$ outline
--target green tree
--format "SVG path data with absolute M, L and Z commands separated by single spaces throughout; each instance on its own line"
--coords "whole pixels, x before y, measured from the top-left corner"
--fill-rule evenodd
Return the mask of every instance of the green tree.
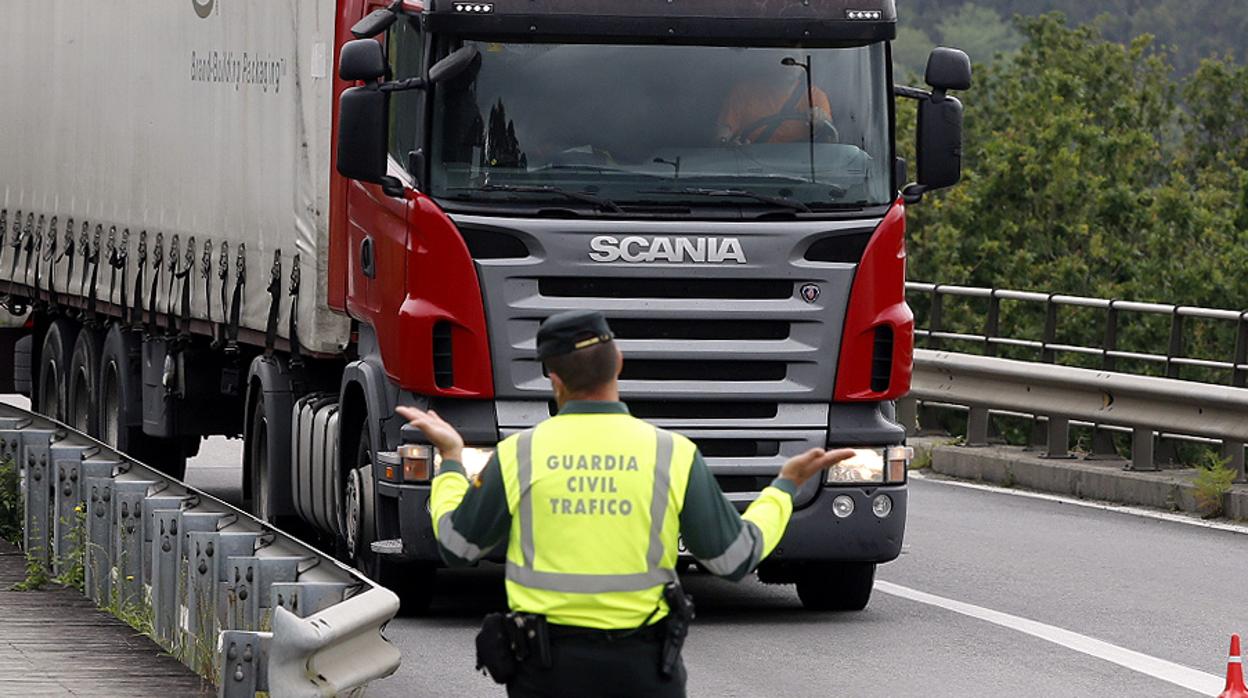
M 971 3 L 963 5 L 954 12 L 942 18 L 936 26 L 942 45 L 959 48 L 967 52 L 975 63 L 989 63 L 999 56 L 1013 53 L 1022 45 L 1022 38 L 999 13 L 991 8 Z

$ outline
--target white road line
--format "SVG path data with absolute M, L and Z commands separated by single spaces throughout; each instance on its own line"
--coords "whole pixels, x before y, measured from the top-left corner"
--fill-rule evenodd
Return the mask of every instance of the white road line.
M 934 595 L 877 579 L 875 583 L 876 590 L 905 599 L 934 606 L 1020 632 L 1173 684 L 1209 696 L 1218 695 L 1224 687 L 1223 678 L 1131 650 L 1068 630 L 1029 619 Z
M 910 478 L 938 484 L 994 493 L 1021 497 L 1146 518 L 1228 532 L 1248 535 L 1248 525 L 1198 519 L 1194 517 L 1138 507 L 1078 499 L 1071 497 L 1002 487 L 953 479 L 935 478 L 919 472 L 910 472 Z

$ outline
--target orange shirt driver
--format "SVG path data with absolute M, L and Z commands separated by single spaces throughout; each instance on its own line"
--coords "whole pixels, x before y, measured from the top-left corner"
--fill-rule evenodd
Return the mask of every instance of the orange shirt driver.
M 718 135 L 720 143 L 782 143 L 805 142 L 810 139 L 810 108 L 804 80 L 781 81 L 754 80 L 738 84 L 727 97 L 718 120 Z M 815 122 L 831 120 L 831 108 L 828 94 L 815 86 L 813 93 Z

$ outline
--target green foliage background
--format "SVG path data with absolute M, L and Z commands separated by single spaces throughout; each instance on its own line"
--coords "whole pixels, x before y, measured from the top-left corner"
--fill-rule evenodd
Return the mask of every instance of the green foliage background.
M 1166 49 L 1148 34 L 1120 42 L 1146 16 L 1160 16 L 1181 5 L 1163 0 L 1116 3 L 1136 7 L 1139 12 L 1079 25 L 1058 14 L 1016 17 L 1007 24 L 996 11 L 1052 6 L 1071 10 L 1073 18 L 1087 17 L 1087 11 L 1061 0 L 972 4 L 914 0 L 898 8 L 900 13 L 918 13 L 920 22 L 903 27 L 896 56 L 899 82 L 905 79 L 904 63 L 928 48 L 914 49 L 917 31 L 931 31 L 941 41 L 957 33 L 982 44 L 973 89 L 959 96 L 967 106 L 963 184 L 911 208 L 910 277 L 917 280 L 1248 310 L 1248 68 L 1238 61 L 1246 43 L 1239 29 L 1248 16 L 1248 3 L 1183 2 L 1182 7 L 1216 6 L 1228 27 L 1206 26 L 1199 47 L 1229 48 L 1227 56 L 1193 61 L 1197 48 L 1182 52 Z M 1233 327 L 1196 324 L 1189 328 L 1191 354 L 1226 360 L 1234 343 Z M 1170 325 L 1163 318 L 1124 329 L 1124 342 L 1164 353 Z M 1070 324 L 1063 341 L 1096 345 L 1104 326 L 1093 321 Z M 913 157 L 913 104 L 900 105 L 898 141 L 905 157 Z M 983 309 L 952 309 L 945 318 L 957 329 L 977 331 Z M 1034 338 L 1042 321 L 1017 314 L 1003 318 L 1008 330 Z M 1195 30 L 1188 11 L 1163 27 L 1174 38 Z M 1095 4 L 1106 12 L 1114 2 Z

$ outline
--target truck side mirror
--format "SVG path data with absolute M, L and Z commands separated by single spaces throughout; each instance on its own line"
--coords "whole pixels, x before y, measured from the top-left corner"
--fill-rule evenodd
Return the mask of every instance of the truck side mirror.
M 339 60 L 339 77 L 345 81 L 362 81 L 371 82 L 379 80 L 386 76 L 387 64 L 384 49 L 378 41 L 371 39 L 357 39 L 345 43 L 341 50 Z
M 946 94 L 949 89 L 967 90 L 971 84 L 971 64 L 968 56 L 960 50 L 938 47 L 930 55 L 925 79 L 933 89 L 932 93 L 920 99 L 918 114 L 917 143 L 917 157 L 918 181 L 902 190 L 906 203 L 917 203 L 926 192 L 955 186 L 961 179 L 963 134 L 963 106 L 959 100 Z
M 944 47 L 937 47 L 930 53 L 925 75 L 925 82 L 934 89 L 939 91 L 956 90 L 966 90 L 970 88 L 972 81 L 972 68 L 970 60 L 967 54 L 961 50 Z
M 340 95 L 337 153 L 337 170 L 341 175 L 350 179 L 382 185 L 387 194 L 402 193 L 402 187 L 395 178 L 387 176 L 389 117 L 389 91 L 383 91 L 381 81 L 386 71 L 384 51 L 377 41 L 370 39 L 350 41 L 343 46 L 339 61 L 339 74 L 342 79 L 365 81 L 365 85 L 348 88 Z

